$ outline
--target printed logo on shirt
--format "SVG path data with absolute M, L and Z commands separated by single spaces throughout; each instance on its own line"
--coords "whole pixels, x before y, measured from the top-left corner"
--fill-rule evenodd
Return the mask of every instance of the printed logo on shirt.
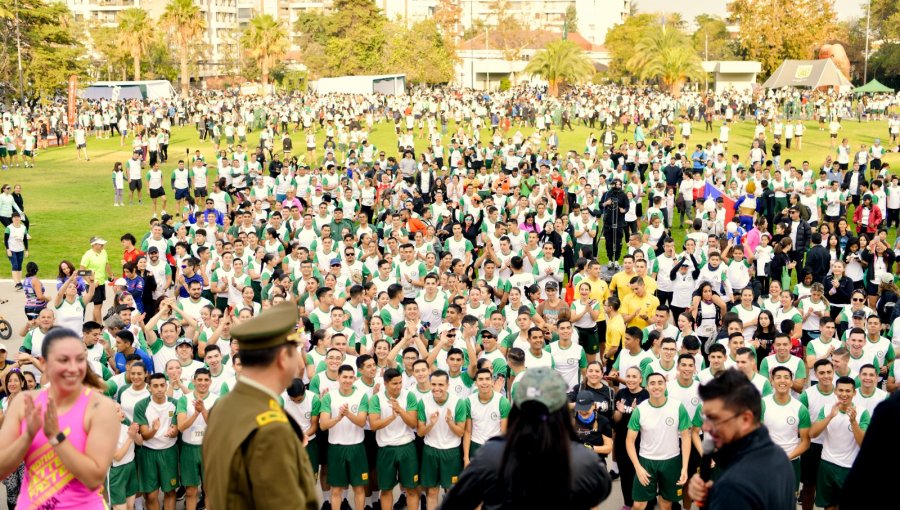
M 696 406 L 699 405 L 699 398 L 697 397 L 692 397 L 690 402 L 692 406 Z
M 797 421 L 795 417 L 793 416 L 788 416 L 786 420 L 787 424 L 793 426 L 796 422 Z
M 491 420 L 498 420 L 499 418 L 499 414 L 496 412 L 492 412 L 490 416 Z
M 355 414 L 358 413 L 358 409 L 359 409 L 358 405 L 352 405 L 350 408 L 350 412 Z
M 665 422 L 667 426 L 672 426 L 676 423 L 675 422 L 674 418 L 670 417 L 669 417 L 667 418 L 666 418 Z

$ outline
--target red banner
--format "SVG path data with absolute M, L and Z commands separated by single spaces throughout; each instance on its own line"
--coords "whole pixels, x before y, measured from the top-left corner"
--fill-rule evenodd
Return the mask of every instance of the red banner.
M 71 75 L 68 80 L 68 120 L 69 128 L 73 130 L 76 120 L 76 105 L 77 79 L 77 75 Z

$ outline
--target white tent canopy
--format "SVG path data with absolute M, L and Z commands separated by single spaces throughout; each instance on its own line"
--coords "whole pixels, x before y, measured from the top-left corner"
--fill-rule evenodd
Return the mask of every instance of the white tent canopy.
M 763 85 L 764 88 L 774 89 L 786 87 L 798 87 L 815 88 L 828 86 L 839 87 L 848 87 L 852 85 L 848 78 L 840 71 L 831 59 L 819 59 L 817 60 L 785 60 L 781 66 L 777 69 Z
M 335 93 L 352 94 L 365 94 L 380 93 L 388 95 L 400 95 L 405 94 L 405 74 L 390 74 L 384 75 L 343 76 L 326 78 L 321 78 L 311 87 L 321 94 Z
M 171 84 L 168 80 L 142 80 L 140 81 L 99 81 L 90 85 L 85 92 L 88 96 L 96 94 L 98 90 L 106 88 L 120 89 L 133 88 L 139 89 L 144 99 L 154 100 L 155 99 L 168 99 L 175 96 L 174 90 Z M 127 97 L 122 98 L 127 100 Z

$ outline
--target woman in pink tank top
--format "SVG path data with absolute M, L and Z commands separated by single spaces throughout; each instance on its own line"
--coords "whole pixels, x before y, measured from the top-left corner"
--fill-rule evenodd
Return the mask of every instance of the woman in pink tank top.
M 24 458 L 25 475 L 16 510 L 57 510 L 70 509 L 101 510 L 106 508 L 101 490 L 111 464 L 117 438 L 118 423 L 113 402 L 96 390 L 104 385 L 88 367 L 86 347 L 73 331 L 61 327 L 47 332 L 41 354 L 45 361 L 44 380 L 50 382 L 45 389 L 25 393 L 13 402 L 0 429 L 0 479 L 11 473 Z

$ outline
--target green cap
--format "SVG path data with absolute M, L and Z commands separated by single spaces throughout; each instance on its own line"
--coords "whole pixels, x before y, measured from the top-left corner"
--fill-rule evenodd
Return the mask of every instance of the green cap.
M 516 378 L 513 394 L 513 403 L 520 408 L 525 402 L 536 401 L 545 405 L 550 412 L 555 412 L 567 404 L 567 389 L 564 379 L 555 370 L 545 367 L 535 367 L 527 370 L 521 375 Z
M 231 328 L 231 335 L 238 340 L 240 350 L 257 350 L 270 348 L 289 343 L 298 343 L 300 339 L 296 332 L 298 317 L 297 304 L 291 300 L 264 311 L 258 316 Z

